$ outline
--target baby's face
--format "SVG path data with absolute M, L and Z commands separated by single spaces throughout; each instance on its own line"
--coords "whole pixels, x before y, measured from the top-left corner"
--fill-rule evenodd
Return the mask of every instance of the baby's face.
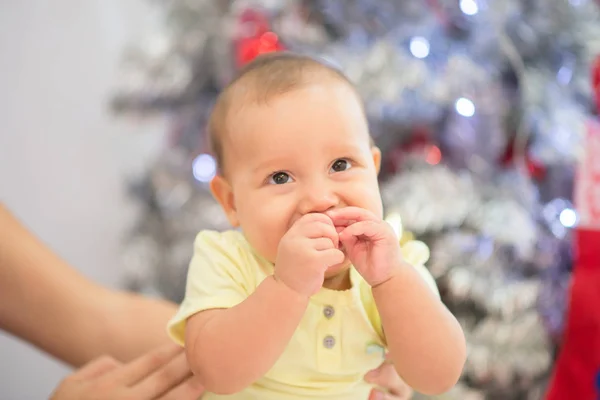
M 299 89 L 275 98 L 267 104 L 246 106 L 230 115 L 229 132 L 223 140 L 226 163 L 227 178 L 231 187 L 231 204 L 224 206 L 233 224 L 240 226 L 251 245 L 269 261 L 275 262 L 279 241 L 294 222 L 307 213 L 322 212 L 338 207 L 355 206 L 367 209 L 381 217 L 382 207 L 377 178 L 380 152 L 370 146 L 367 124 L 356 96 L 351 89 L 342 84 L 332 83 Z

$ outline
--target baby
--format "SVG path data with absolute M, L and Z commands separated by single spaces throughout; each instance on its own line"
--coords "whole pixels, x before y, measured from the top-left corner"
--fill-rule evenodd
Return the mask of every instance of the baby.
M 377 178 L 382 153 L 371 142 L 362 103 L 352 84 L 340 72 L 308 57 L 286 53 L 277 53 L 257 58 L 219 95 L 208 128 L 220 172 L 211 183 L 211 190 L 236 230 L 223 232 L 203 231 L 197 237 L 189 271 L 185 299 L 168 328 L 172 339 L 185 346 L 190 367 L 209 391 L 203 399 L 280 400 L 314 398 L 349 400 L 366 400 L 372 387 L 362 379 L 365 373 L 381 364 L 386 350 L 398 373 L 413 389 L 430 395 L 445 392 L 458 381 L 465 359 L 465 341 L 461 328 L 423 276 L 422 264 L 429 258 L 427 249 L 409 242 L 402 250 L 393 228 L 382 219 L 382 207 Z

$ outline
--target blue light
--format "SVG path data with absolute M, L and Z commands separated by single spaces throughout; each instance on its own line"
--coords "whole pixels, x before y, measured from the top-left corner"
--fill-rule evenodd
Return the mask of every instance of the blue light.
M 455 108 L 458 113 L 459 114 L 465 117 L 472 117 L 475 113 L 475 106 L 472 101 L 466 98 L 460 98 L 456 101 L 455 106 Z
M 474 0 L 461 0 L 460 3 L 460 8 L 463 13 L 470 16 L 475 15 L 479 12 L 479 8 L 477 2 Z
M 215 177 L 217 168 L 216 163 L 214 159 L 211 155 L 207 154 L 200 154 L 193 160 L 192 165 L 192 169 L 193 175 L 195 179 L 201 182 L 209 182 Z
M 571 82 L 573 75 L 573 70 L 565 66 L 562 66 L 559 70 L 557 74 L 557 79 L 559 83 L 563 85 L 567 85 Z
M 429 42 L 426 38 L 417 36 L 411 39 L 409 48 L 412 55 L 416 57 L 421 59 L 425 58 L 429 55 L 430 51 L 430 46 Z
M 566 209 L 562 210 L 559 216 L 559 219 L 562 225 L 567 228 L 571 228 L 575 226 L 577 222 L 578 218 L 577 214 L 573 209 L 569 208 L 564 208 Z

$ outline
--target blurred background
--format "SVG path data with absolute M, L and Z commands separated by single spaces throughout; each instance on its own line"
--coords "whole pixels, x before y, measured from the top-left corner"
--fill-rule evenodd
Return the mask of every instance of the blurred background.
M 469 358 L 460 384 L 443 399 L 541 399 L 563 334 L 567 291 L 573 266 L 573 232 L 586 216 L 573 200 L 574 176 L 586 148 L 586 133 L 598 119 L 600 89 L 600 5 L 593 0 L 352 0 L 213 0 L 35 2 L 4 1 L 0 6 L 0 199 L 57 252 L 90 277 L 108 285 L 180 301 L 194 236 L 200 229 L 227 229 L 226 220 L 206 189 L 216 167 L 208 151 L 205 126 L 214 98 L 239 67 L 262 53 L 286 49 L 309 54 L 345 72 L 354 81 L 365 99 L 372 134 L 385 155 L 381 186 L 388 219 L 402 225 L 407 235 L 425 241 L 431 248 L 430 270 L 437 281 L 445 303 L 460 320 L 469 341 Z M 9 337 L 0 336 L 0 385 L 4 399 L 44 398 L 68 370 Z M 6 357 L 18 365 L 1 362 Z
M 123 278 L 119 257 L 122 236 L 136 217 L 139 207 L 128 198 L 125 177 L 142 172 L 153 152 L 159 151 L 164 128 L 158 119 L 149 124 L 118 120 L 108 108 L 124 46 L 154 29 L 156 13 L 147 1 L 94 0 L 90 1 L 62 0 L 53 2 L 35 1 L 0 1 L 0 200 L 54 250 L 92 279 L 114 287 L 120 286 Z M 0 331 L 0 398 L 8 400 L 46 399 L 68 369 Z

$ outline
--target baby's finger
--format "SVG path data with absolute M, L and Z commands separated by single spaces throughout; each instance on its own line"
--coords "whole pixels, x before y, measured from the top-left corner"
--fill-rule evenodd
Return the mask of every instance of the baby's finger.
M 335 265 L 341 264 L 345 259 L 345 254 L 340 250 L 336 248 L 325 250 L 319 253 L 321 258 L 323 267 L 328 268 Z
M 343 207 L 345 208 L 334 209 L 327 211 L 326 215 L 330 217 L 333 222 L 335 226 L 348 226 L 358 222 L 371 220 L 376 222 L 378 219 L 373 213 L 365 209 L 357 207 Z
M 302 227 L 301 233 L 307 237 L 312 239 L 321 238 L 327 238 L 331 240 L 334 246 L 334 247 L 338 247 L 339 241 L 339 236 L 334 225 L 330 222 L 329 224 L 319 221 L 315 221 Z
M 375 238 L 380 237 L 382 233 L 381 224 L 371 220 L 357 222 L 345 228 L 339 235 L 340 240 L 343 242 L 350 239 L 360 237 Z
M 321 238 L 311 239 L 311 241 L 315 250 L 321 251 L 334 248 L 337 248 L 337 244 L 329 238 L 323 237 L 319 237 Z
M 316 222 L 320 222 L 326 224 L 332 225 L 333 223 L 330 217 L 327 215 L 323 213 L 319 213 L 313 212 L 315 213 L 309 213 L 304 215 L 297 220 L 294 224 L 294 225 L 298 225 L 311 224 Z
M 393 395 L 400 396 L 411 394 L 412 390 L 400 377 L 392 364 L 387 359 L 377 368 L 371 371 L 365 375 L 365 381 L 383 389 Z

